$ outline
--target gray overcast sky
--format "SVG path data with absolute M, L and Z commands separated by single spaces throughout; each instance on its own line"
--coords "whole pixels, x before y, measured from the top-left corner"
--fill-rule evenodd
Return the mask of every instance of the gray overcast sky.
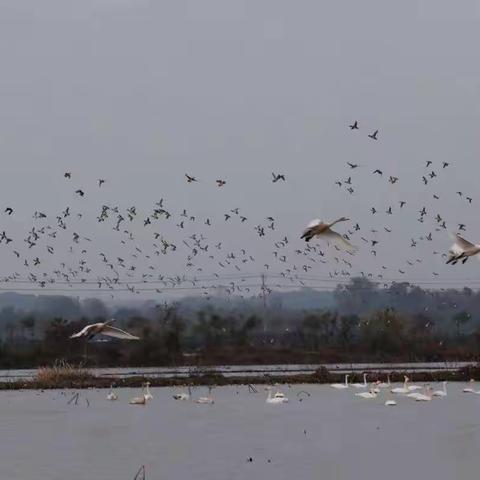
M 352 272 L 365 271 L 408 280 L 452 279 L 478 278 L 478 261 L 450 269 L 434 251 L 444 253 L 451 243 L 445 231 L 435 232 L 437 212 L 454 231 L 458 222 L 467 224 L 466 238 L 479 239 L 477 186 L 480 170 L 478 163 L 480 6 L 475 0 L 404 0 L 398 3 L 382 0 L 303 1 L 263 0 L 248 1 L 46 0 L 1 0 L 0 5 L 0 110 L 1 206 L 13 206 L 14 216 L 0 220 L 24 258 L 42 257 L 37 273 L 53 271 L 59 262 L 77 262 L 81 255 L 64 253 L 74 231 L 93 237 L 89 250 L 90 277 L 99 274 L 98 251 L 114 256 L 127 255 L 110 230 L 95 223 L 100 205 L 136 206 L 144 214 L 134 228 L 137 246 L 147 249 L 154 231 L 160 231 L 179 244 L 193 232 L 204 232 L 211 244 L 222 239 L 226 253 L 245 247 L 257 262 L 242 266 L 244 272 L 259 273 L 267 262 L 275 272 L 303 262 L 292 252 L 303 247 L 298 235 L 311 218 L 333 219 L 344 214 L 362 226 L 361 235 L 379 240 L 376 258 L 357 234 L 352 240 L 362 248 L 353 261 Z M 85 217 L 57 239 L 53 257 L 42 251 L 28 251 L 23 242 L 36 209 L 54 216 L 68 205 Z M 190 225 L 183 231 L 172 225 L 144 230 L 141 221 L 162 196 L 166 207 L 178 214 L 185 208 L 200 219 L 208 217 L 217 221 L 212 229 Z M 161 257 L 154 273 L 186 273 L 184 252 Z M 34 269 L 22 267 L 8 246 L 0 250 L 5 275 L 17 271 L 23 276 Z M 272 244 L 285 234 L 289 236 L 288 265 L 279 265 L 272 256 Z M 261 240 L 252 229 L 270 215 L 276 218 L 276 230 Z M 249 219 L 247 225 L 223 223 L 222 214 L 237 206 Z M 315 263 L 308 274 L 325 275 L 341 267 L 331 260 L 326 264 Z M 439 176 L 423 186 L 426 160 L 430 160 Z M 333 183 L 352 176 L 353 196 Z M 271 171 L 285 173 L 288 182 L 271 184 Z M 211 274 L 219 269 L 206 259 L 195 263 Z M 187 172 L 198 177 L 199 183 L 187 185 L 183 176 Z M 454 194 L 458 189 L 473 197 L 472 204 Z M 385 224 L 393 233 L 371 234 L 370 228 L 382 229 Z M 423 224 L 417 221 L 422 206 L 429 212 Z M 348 124 L 358 119 L 361 129 L 350 133 Z M 378 142 L 366 138 L 375 129 L 380 129 Z M 101 191 L 95 184 L 99 176 L 108 179 Z M 220 190 L 213 182 L 224 177 L 228 184 Z M 74 193 L 75 188 L 85 189 L 86 197 L 80 200 Z M 371 174 L 376 167 L 384 171 L 383 180 Z M 424 262 L 410 267 L 405 261 L 420 258 Z M 398 184 L 389 185 L 388 175 L 399 176 Z M 63 180 L 63 171 L 72 171 L 72 181 Z M 350 172 L 346 161 L 362 164 Z M 398 200 L 405 199 L 408 205 L 399 212 Z M 151 263 L 137 260 L 141 272 Z M 433 242 L 419 239 L 433 231 Z M 410 248 L 411 238 L 419 240 L 417 248 Z M 451 166 L 442 171 L 441 162 L 450 161 Z M 343 233 L 354 224 L 337 227 Z M 384 214 L 390 204 L 395 214 Z M 370 215 L 372 205 L 380 212 Z

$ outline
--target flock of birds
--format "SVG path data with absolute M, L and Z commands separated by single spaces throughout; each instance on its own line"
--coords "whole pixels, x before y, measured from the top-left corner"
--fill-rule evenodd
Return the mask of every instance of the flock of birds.
M 420 402 L 427 402 L 431 401 L 435 398 L 442 398 L 447 397 L 447 381 L 442 381 L 442 388 L 438 390 L 434 390 L 429 384 L 423 386 L 410 384 L 409 376 L 404 376 L 404 381 L 403 386 L 397 387 L 392 386 L 389 375 L 387 375 L 387 382 L 382 382 L 378 380 L 369 384 L 367 381 L 367 374 L 363 374 L 363 383 L 358 383 L 348 384 L 349 375 L 347 374 L 344 382 L 329 385 L 336 390 L 346 390 L 350 388 L 364 390 L 353 394 L 357 397 L 365 399 L 376 399 L 381 392 L 386 392 L 387 396 L 384 402 L 384 406 L 397 406 L 397 401 L 393 399 L 392 395 L 402 396 Z M 475 380 L 471 379 L 468 387 L 463 388 L 463 393 L 470 393 L 480 395 L 480 390 L 475 390 Z
M 270 213 L 259 219 L 258 212 L 245 212 L 237 205 L 222 207 L 229 200 L 223 198 L 218 207 L 225 210 L 212 216 L 199 215 L 184 208 L 169 207 L 163 197 L 145 210 L 135 205 L 125 208 L 116 203 L 101 201 L 94 213 L 83 210 L 82 204 L 88 196 L 96 198 L 89 188 L 74 186 L 70 203 L 53 212 L 38 210 L 32 212 L 32 224 L 20 238 L 9 231 L 6 220 L 0 233 L 2 255 L 11 255 L 18 268 L 0 279 L 7 287 L 3 289 L 109 293 L 113 298 L 117 291 L 139 294 L 143 291 L 161 295 L 175 290 L 199 290 L 208 299 L 215 289 L 220 289 L 228 296 L 252 297 L 270 292 L 274 287 L 289 288 L 304 286 L 315 280 L 308 275 L 321 269 L 324 277 L 317 282 L 348 281 L 352 276 L 364 276 L 385 284 L 399 276 L 409 274 L 409 269 L 424 262 L 423 253 L 405 259 L 405 266 L 389 266 L 378 262 L 383 245 L 385 253 L 390 254 L 390 240 L 383 237 L 393 235 L 400 239 L 399 231 L 390 223 L 393 216 L 413 212 L 423 232 L 406 240 L 413 253 L 421 242 L 433 242 L 436 233 L 450 230 L 455 240 L 450 249 L 444 252 L 433 249 L 433 255 L 441 255 L 448 265 L 464 264 L 471 257 L 480 253 L 480 246 L 465 239 L 466 223 L 448 224 L 446 218 L 426 202 L 410 208 L 414 198 L 398 198 L 399 191 L 392 191 L 392 202 L 381 207 L 377 204 L 370 207 L 370 216 L 389 220 L 379 228 L 365 227 L 352 220 L 351 227 L 340 233 L 333 228 L 349 221 L 345 216 L 332 222 L 317 219 L 309 223 L 303 232 L 292 236 L 290 231 L 282 230 L 280 219 Z M 437 170 L 432 161 L 427 160 L 419 179 L 435 203 L 441 196 L 433 189 L 443 170 L 453 168 L 450 162 L 441 162 Z M 333 183 L 354 197 L 361 186 L 357 177 L 367 166 L 347 161 L 348 176 Z M 391 189 L 397 189 L 403 180 L 393 172 L 386 172 L 387 167 L 371 169 L 373 177 L 386 178 Z M 232 247 L 232 241 L 250 236 L 253 232 L 264 243 L 250 250 L 244 246 Z M 177 265 L 181 265 L 182 274 L 166 274 L 161 261 L 165 256 L 174 257 Z M 270 285 L 248 283 L 258 277 L 258 272 L 275 272 L 278 284 Z M 368 256 L 372 271 L 355 269 L 353 256 L 359 251 Z M 463 210 L 474 203 L 473 196 L 457 190 L 455 196 L 464 203 Z M 286 173 L 272 172 L 270 182 L 275 185 L 288 182 Z M 219 189 L 227 189 L 230 181 L 222 177 L 210 180 Z M 186 184 L 190 186 L 203 181 L 190 173 L 184 174 Z M 14 219 L 16 215 L 15 204 L 4 207 L 4 216 Z M 96 179 L 96 188 L 105 192 L 110 180 L 103 178 Z M 74 183 L 75 173 L 64 172 L 64 181 Z M 378 128 L 367 136 L 375 142 L 380 140 Z M 224 229 L 215 228 L 221 224 L 227 227 L 228 237 L 219 238 Z M 357 120 L 349 126 L 351 131 L 361 130 Z M 109 234 L 107 246 L 99 241 Z M 270 250 L 269 257 L 259 253 Z M 408 178 L 409 186 L 416 179 Z M 247 271 L 257 271 L 257 277 Z
M 408 376 L 404 376 L 404 383 L 400 386 L 391 385 L 389 374 L 385 383 L 379 380 L 369 383 L 367 379 L 367 374 L 363 373 L 363 383 L 349 383 L 349 375 L 347 374 L 343 383 L 336 383 L 329 385 L 333 389 L 341 391 L 353 390 L 355 397 L 367 400 L 372 400 L 383 395 L 384 406 L 396 406 L 397 402 L 393 396 L 407 398 L 419 402 L 429 402 L 436 398 L 444 398 L 448 396 L 447 387 L 447 381 L 442 381 L 440 389 L 434 390 L 430 384 L 420 385 L 411 384 Z M 172 395 L 173 400 L 213 405 L 215 401 L 213 397 L 213 387 L 208 387 L 208 395 L 204 396 L 194 397 L 190 386 L 186 386 L 184 389 Z M 274 386 L 268 385 L 265 389 L 267 393 L 265 404 L 284 404 L 289 403 L 289 398 L 280 390 L 279 385 Z M 128 400 L 131 405 L 145 405 L 154 398 L 149 388 L 151 383 L 146 382 L 142 385 L 140 394 Z M 475 380 L 471 379 L 469 383 L 461 392 L 480 396 L 480 390 L 475 389 Z M 110 401 L 117 401 L 119 397 L 112 384 L 106 399 Z M 302 390 L 296 394 L 299 401 L 311 396 L 309 392 Z M 258 393 L 256 386 L 248 385 L 249 393 Z

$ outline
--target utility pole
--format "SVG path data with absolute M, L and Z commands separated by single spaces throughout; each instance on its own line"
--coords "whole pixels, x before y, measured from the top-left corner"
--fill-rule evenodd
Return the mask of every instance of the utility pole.
M 263 305 L 263 316 L 264 314 L 263 322 L 263 326 L 264 334 L 266 334 L 267 328 L 266 309 L 267 305 L 266 301 L 267 301 L 266 295 L 267 296 L 266 275 L 265 273 L 262 273 L 261 278 L 262 282 L 261 287 L 261 293 Z

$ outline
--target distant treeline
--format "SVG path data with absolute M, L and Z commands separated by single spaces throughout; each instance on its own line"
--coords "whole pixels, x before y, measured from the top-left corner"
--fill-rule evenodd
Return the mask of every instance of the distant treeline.
M 188 299 L 176 304 L 156 304 L 151 302 L 132 308 L 107 309 L 103 303 L 95 299 L 81 302 L 63 297 L 44 297 L 39 301 L 73 309 L 69 315 L 53 314 L 46 309 L 27 312 L 15 306 L 4 306 L 0 311 L 0 366 L 14 368 L 47 365 L 58 359 L 98 366 L 142 366 L 309 362 L 418 361 L 477 360 L 480 352 L 480 294 L 469 289 L 438 291 L 425 290 L 405 283 L 382 287 L 364 278 L 355 278 L 345 285 L 338 286 L 333 295 L 335 301 L 322 308 L 293 309 L 282 304 L 283 297 L 276 293 L 271 295 L 265 308 L 257 298 L 205 301 Z M 113 314 L 117 325 L 141 337 L 141 341 L 131 342 L 112 340 L 86 343 L 82 340 L 68 340 L 70 335 L 88 323 L 106 320 Z M 306 289 L 299 292 L 289 292 L 285 298 L 295 295 L 315 295 L 315 291 Z

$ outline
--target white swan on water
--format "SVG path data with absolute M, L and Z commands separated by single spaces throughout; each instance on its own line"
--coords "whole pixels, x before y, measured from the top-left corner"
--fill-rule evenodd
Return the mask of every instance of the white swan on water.
M 110 388 L 110 391 L 107 396 L 107 400 L 111 401 L 115 401 L 118 400 L 118 396 L 117 395 L 114 391 L 113 388 L 113 383 Z
M 425 393 L 423 394 L 417 394 L 416 398 L 415 396 L 415 401 L 431 401 L 432 399 L 431 387 L 426 387 L 425 389 Z
M 355 393 L 355 396 L 358 397 L 366 399 L 373 399 L 377 397 L 377 395 L 379 394 L 372 390 L 371 390 L 368 392 Z
M 209 392 L 208 396 L 204 397 L 199 397 L 196 401 L 197 404 L 214 404 L 214 400 L 211 392 L 212 388 L 210 386 L 209 388 Z
M 272 396 L 272 388 L 270 387 L 265 388 L 268 392 L 268 397 L 267 395 L 266 403 L 273 404 L 288 403 L 288 399 L 282 392 L 278 391 Z
M 177 393 L 173 395 L 173 397 L 175 400 L 179 400 L 186 401 L 190 400 L 191 396 L 191 390 L 189 386 L 188 389 L 188 393 L 186 392 Z
M 475 381 L 474 379 L 470 379 L 469 383 L 471 386 L 471 387 L 467 387 L 462 390 L 464 394 L 465 393 L 478 393 L 473 387 L 474 387 Z
M 410 391 L 407 386 L 409 380 L 407 376 L 404 377 L 404 382 L 403 387 L 398 387 L 391 389 L 391 393 L 396 394 L 408 394 Z
M 129 403 L 132 405 L 146 405 L 147 401 L 147 397 L 146 399 L 144 388 L 145 390 L 145 386 L 143 383 L 142 386 L 141 394 L 139 397 L 135 397 L 130 400 Z
M 379 381 L 376 385 L 379 388 L 389 388 L 391 386 L 390 377 L 388 373 L 387 376 L 387 383 Z
M 443 387 L 442 390 L 440 390 L 434 391 L 432 395 L 436 397 L 446 397 L 447 395 L 447 391 L 446 384 L 447 386 L 447 381 L 443 381 L 445 382 L 442 382 Z
M 357 388 L 367 388 L 368 384 L 367 383 L 366 377 L 367 379 L 367 375 L 365 372 L 363 375 L 363 383 L 355 383 L 351 385 L 352 387 Z
M 154 398 L 149 389 L 150 383 L 151 382 L 146 382 L 145 385 L 146 389 L 145 398 L 146 400 L 150 400 Z
M 349 386 L 348 381 L 349 375 L 345 375 L 345 383 L 341 384 L 342 383 L 331 384 L 330 386 L 335 389 L 347 389 Z

